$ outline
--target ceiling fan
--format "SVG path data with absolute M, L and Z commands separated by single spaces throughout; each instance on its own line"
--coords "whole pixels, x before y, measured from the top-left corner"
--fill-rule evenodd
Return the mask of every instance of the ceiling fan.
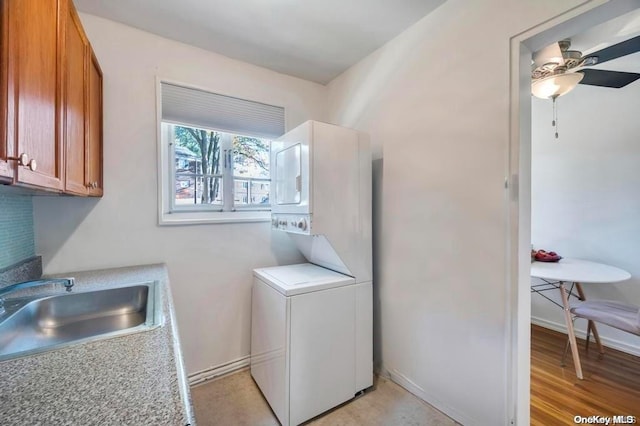
M 581 52 L 574 50 L 570 50 L 571 42 L 568 38 L 552 44 L 534 53 L 532 69 L 532 93 L 536 96 L 542 98 L 556 98 L 572 90 L 578 83 L 582 84 L 613 88 L 621 88 L 640 78 L 640 74 L 636 73 L 585 68 L 635 53 L 640 51 L 640 35 L 587 55 L 583 57 Z

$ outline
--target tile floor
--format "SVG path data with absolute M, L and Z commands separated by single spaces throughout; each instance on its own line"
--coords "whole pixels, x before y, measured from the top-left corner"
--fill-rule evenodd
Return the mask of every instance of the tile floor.
M 308 425 L 339 426 L 423 426 L 434 426 L 457 425 L 457 423 L 442 413 L 389 380 L 377 377 L 374 384 L 374 389 L 357 398 L 306 423 Z M 228 425 L 267 426 L 279 424 L 252 378 L 248 370 L 240 372 L 194 386 L 191 390 L 197 424 L 201 426 L 218 425 Z

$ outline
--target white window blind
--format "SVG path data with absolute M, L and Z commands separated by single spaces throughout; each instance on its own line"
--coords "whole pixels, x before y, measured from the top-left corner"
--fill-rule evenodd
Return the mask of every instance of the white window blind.
M 168 83 L 162 81 L 162 120 L 176 123 L 180 123 L 239 134 L 269 138 L 276 138 L 284 134 L 284 108 L 266 104 L 213 93 Z

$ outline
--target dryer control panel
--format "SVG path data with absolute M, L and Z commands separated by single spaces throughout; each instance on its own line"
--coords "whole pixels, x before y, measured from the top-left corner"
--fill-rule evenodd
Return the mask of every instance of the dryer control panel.
M 272 229 L 282 230 L 283 231 L 301 234 L 310 235 L 311 231 L 311 215 L 289 214 L 272 214 L 271 219 Z

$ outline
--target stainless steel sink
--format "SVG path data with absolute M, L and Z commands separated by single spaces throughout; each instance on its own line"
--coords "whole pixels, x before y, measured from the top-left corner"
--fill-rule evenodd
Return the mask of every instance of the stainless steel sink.
M 160 294 L 157 281 L 146 283 L 89 291 L 82 291 L 24 299 L 7 300 L 6 303 L 14 308 L 0 318 L 0 361 L 26 355 L 60 348 L 75 344 L 144 331 L 160 326 L 162 320 Z

